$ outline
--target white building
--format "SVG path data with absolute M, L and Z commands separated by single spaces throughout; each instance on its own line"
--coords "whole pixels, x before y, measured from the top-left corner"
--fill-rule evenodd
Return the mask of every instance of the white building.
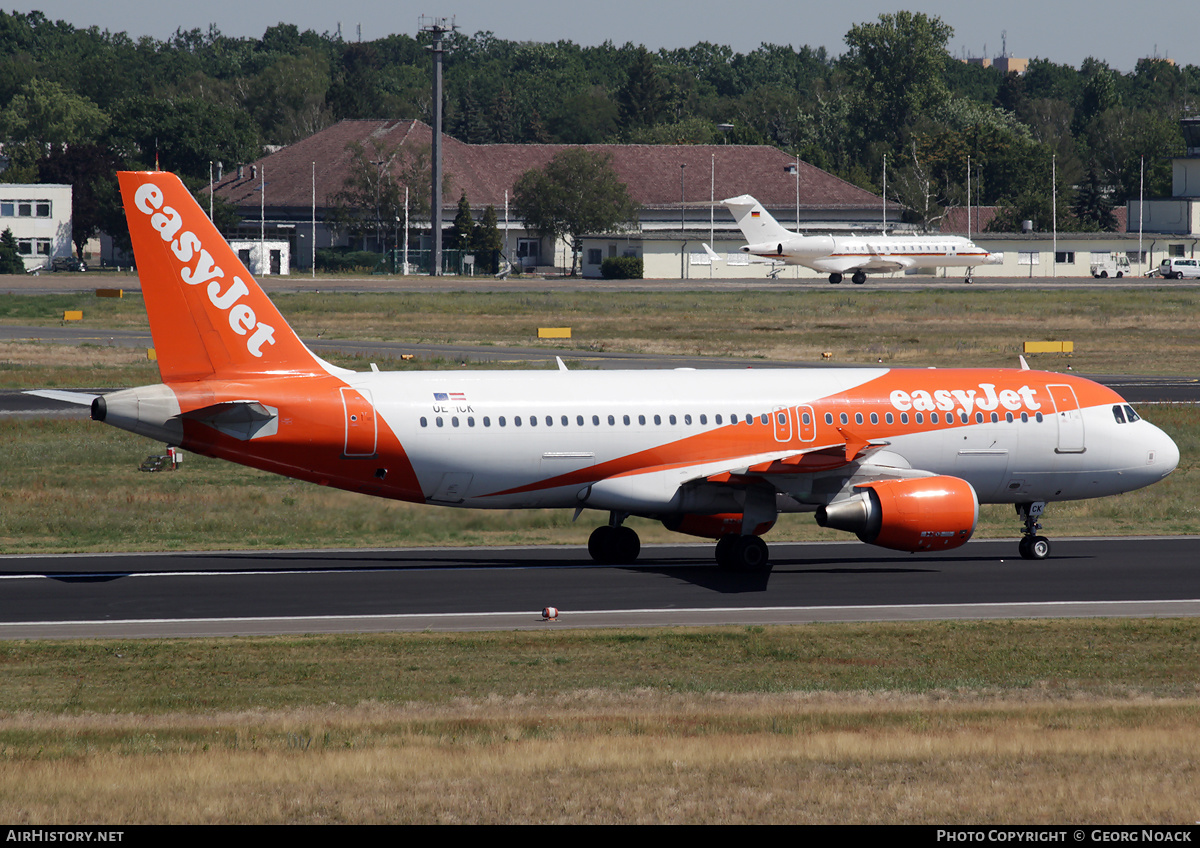
M 72 186 L 60 184 L 0 184 L 0 233 L 9 228 L 17 241 L 19 253 L 28 272 L 50 265 L 55 258 L 72 256 Z

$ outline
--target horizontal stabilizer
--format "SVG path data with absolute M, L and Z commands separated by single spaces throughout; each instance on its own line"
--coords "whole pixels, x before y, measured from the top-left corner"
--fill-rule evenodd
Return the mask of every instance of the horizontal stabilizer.
M 90 393 L 59 390 L 25 390 L 23 394 L 84 406 L 90 406 L 98 395 Z

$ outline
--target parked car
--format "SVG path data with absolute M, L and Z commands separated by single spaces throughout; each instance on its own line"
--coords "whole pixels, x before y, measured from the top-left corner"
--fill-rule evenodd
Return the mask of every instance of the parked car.
M 1160 275 L 1165 279 L 1200 278 L 1200 260 L 1193 258 L 1171 257 L 1162 260 L 1158 270 Z
M 88 270 L 87 265 L 84 261 L 72 256 L 54 258 L 51 264 L 51 269 L 56 272 L 63 271 L 71 271 L 84 272 Z

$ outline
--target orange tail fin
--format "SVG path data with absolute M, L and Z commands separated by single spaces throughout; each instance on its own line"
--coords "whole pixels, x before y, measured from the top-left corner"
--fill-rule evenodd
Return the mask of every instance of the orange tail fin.
M 322 364 L 299 339 L 176 175 L 164 172 L 119 172 L 118 177 L 162 379 L 165 383 L 201 380 L 212 376 L 233 377 L 265 373 L 323 373 Z

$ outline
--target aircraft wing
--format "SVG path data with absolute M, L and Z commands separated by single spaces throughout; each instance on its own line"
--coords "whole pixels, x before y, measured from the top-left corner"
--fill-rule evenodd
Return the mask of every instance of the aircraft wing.
M 807 264 L 816 270 L 828 273 L 848 274 L 857 271 L 892 272 L 906 270 L 915 264 L 911 260 L 901 257 L 865 256 L 839 256 L 815 260 Z
M 604 509 L 649 513 L 679 511 L 685 503 L 685 491 L 699 487 L 716 487 L 753 488 L 768 484 L 780 491 L 790 491 L 793 487 L 788 480 L 839 468 L 866 457 L 888 443 L 865 441 L 849 433 L 843 433 L 844 441 L 791 450 L 757 454 L 699 463 L 642 467 L 598 480 L 589 485 L 582 499 L 588 506 Z

